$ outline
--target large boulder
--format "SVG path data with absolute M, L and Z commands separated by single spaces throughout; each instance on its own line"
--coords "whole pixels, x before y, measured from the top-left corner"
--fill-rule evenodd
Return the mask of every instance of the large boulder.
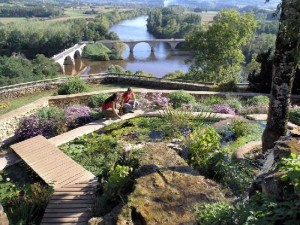
M 145 145 L 145 152 L 140 159 L 141 166 L 136 172 L 134 190 L 130 195 L 126 204 L 117 206 L 111 213 L 103 217 L 102 221 L 98 223 L 103 225 L 114 224 L 124 225 L 127 224 L 166 224 L 170 225 L 175 224 L 194 224 L 196 220 L 193 210 L 194 206 L 198 204 L 222 201 L 226 201 L 223 192 L 218 184 L 211 180 L 206 179 L 198 174 L 198 172 L 190 168 L 184 160 L 173 150 L 167 147 L 165 143 L 153 143 Z
M 268 154 L 265 161 L 260 175 L 253 181 L 252 187 L 250 191 L 250 195 L 254 194 L 256 191 L 260 191 L 269 197 L 278 200 L 284 200 L 292 198 L 296 195 L 293 188 L 288 184 L 282 181 L 281 177 L 285 173 L 276 171 L 276 164 L 283 158 L 289 157 L 292 153 L 298 155 L 300 154 L 300 137 L 285 136 L 280 138 L 276 143 L 272 150 Z

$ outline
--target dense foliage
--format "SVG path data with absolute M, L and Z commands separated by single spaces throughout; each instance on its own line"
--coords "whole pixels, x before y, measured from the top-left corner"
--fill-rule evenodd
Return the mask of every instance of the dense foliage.
M 148 31 L 155 35 L 158 38 L 182 38 L 190 31 L 196 27 L 201 26 L 201 19 L 200 15 L 188 13 L 186 13 L 184 8 L 178 7 L 167 7 L 159 9 L 151 10 L 148 15 L 147 24 Z
M 253 14 L 247 13 L 240 15 L 236 10 L 221 10 L 217 15 L 213 24 L 206 30 L 202 28 L 196 29 L 189 34 L 186 38 L 187 44 L 190 49 L 194 51 L 194 55 L 188 78 L 198 81 L 209 81 L 218 83 L 221 82 L 233 80 L 238 80 L 239 74 L 241 70 L 241 64 L 244 60 L 244 56 L 242 52 L 242 48 L 252 36 L 256 25 Z
M 32 57 L 38 54 L 43 54 L 47 56 L 52 56 L 58 53 L 64 49 L 66 49 L 81 41 L 95 41 L 103 39 L 117 39 L 117 34 L 108 32 L 110 26 L 115 23 L 124 19 L 135 17 L 146 13 L 146 9 L 135 9 L 133 10 L 116 11 L 112 12 L 102 13 L 97 16 L 94 21 L 87 23 L 87 21 L 83 19 L 77 19 L 53 22 L 28 22 L 20 24 L 12 24 L 0 26 L 0 49 L 4 50 L 8 54 L 15 52 L 21 52 L 28 57 Z
M 0 57 L 0 86 L 10 85 L 14 84 L 27 82 L 37 80 L 42 80 L 46 78 L 52 78 L 56 76 L 58 68 L 54 63 L 54 62 L 43 55 L 37 55 L 35 59 L 31 61 L 18 56 L 14 57 Z
M 289 120 L 293 123 L 299 126 L 300 126 L 300 107 L 296 107 L 298 108 L 292 108 L 289 113 Z
M 178 108 L 182 106 L 181 105 L 185 103 L 190 104 L 195 102 L 195 97 L 192 95 L 181 90 L 180 91 L 176 91 L 169 94 L 168 97 L 170 100 L 170 102 L 174 108 Z
M 58 92 L 59 95 L 63 95 L 74 94 L 84 92 L 88 90 L 87 84 L 81 78 L 77 77 L 71 77 L 59 87 Z
M 52 137 L 65 132 L 69 130 L 85 124 L 96 118 L 94 118 L 92 113 L 90 109 L 86 106 L 69 106 L 64 109 L 54 108 L 47 108 L 49 107 L 42 108 L 35 113 L 29 116 L 22 118 L 19 123 L 18 127 L 15 132 L 16 137 L 20 140 L 24 140 L 38 135 L 42 135 L 48 138 Z
M 0 17 L 57 17 L 62 15 L 63 14 L 63 10 L 61 8 L 57 8 L 52 6 L 26 6 L 27 7 L 22 6 L 18 6 L 14 5 L 16 6 L 0 6 Z

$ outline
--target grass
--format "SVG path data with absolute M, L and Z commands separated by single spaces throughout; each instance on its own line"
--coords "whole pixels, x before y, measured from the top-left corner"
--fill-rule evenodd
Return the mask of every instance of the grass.
M 55 95 L 57 94 L 57 90 L 52 90 L 48 91 L 37 93 L 30 95 L 12 99 L 3 102 L 8 104 L 9 105 L 5 108 L 0 108 L 0 115 L 2 115 L 16 109 L 26 105 L 44 97 Z M 108 90 L 120 88 L 124 88 L 124 90 L 129 87 L 129 85 L 117 85 L 111 84 L 105 85 L 93 84 L 89 84 L 89 87 L 88 92 L 91 92 L 104 90 Z M 132 88 L 136 88 L 138 87 L 131 86 Z M 2 102 L 4 101 L 0 101 L 0 103 Z
M 0 20 L 1 23 L 5 24 L 14 23 L 18 23 L 28 21 L 33 19 L 28 19 L 24 17 L 1 17 Z M 35 18 L 34 20 L 36 20 Z
M 0 109 L 0 115 L 2 115 L 16 109 L 28 104 L 39 99 L 44 97 L 53 95 L 56 91 L 54 90 L 50 90 L 52 91 L 47 91 L 39 93 L 33 94 L 34 95 L 25 96 L 13 99 L 9 99 L 8 102 L 4 102 L 7 103 L 8 103 L 8 107 Z

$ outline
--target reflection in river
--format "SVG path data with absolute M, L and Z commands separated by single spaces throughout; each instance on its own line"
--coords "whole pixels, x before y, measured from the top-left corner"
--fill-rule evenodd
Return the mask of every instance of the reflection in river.
M 66 74 L 71 75 L 85 75 L 105 72 L 111 64 L 122 66 L 126 70 L 132 71 L 133 73 L 139 70 L 152 74 L 157 77 L 161 77 L 167 73 L 177 70 L 187 71 L 189 66 L 184 62 L 189 56 L 189 52 L 177 50 L 171 52 L 170 46 L 165 43 L 160 43 L 156 45 L 152 53 L 150 47 L 147 43 L 140 43 L 135 46 L 132 54 L 127 46 L 123 54 L 124 60 L 100 61 L 90 61 L 86 59 L 75 59 L 75 67 L 65 65 Z M 124 21 L 113 26 L 110 30 L 116 32 L 119 36 L 121 40 L 127 40 L 131 39 L 138 40 L 153 39 L 154 37 L 146 30 L 146 16 L 141 16 L 134 19 Z

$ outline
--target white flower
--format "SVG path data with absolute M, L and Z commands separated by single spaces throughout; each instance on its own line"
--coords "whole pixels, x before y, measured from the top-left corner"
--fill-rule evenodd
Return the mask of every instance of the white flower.
M 6 181 L 10 181 L 10 178 L 6 178 Z

